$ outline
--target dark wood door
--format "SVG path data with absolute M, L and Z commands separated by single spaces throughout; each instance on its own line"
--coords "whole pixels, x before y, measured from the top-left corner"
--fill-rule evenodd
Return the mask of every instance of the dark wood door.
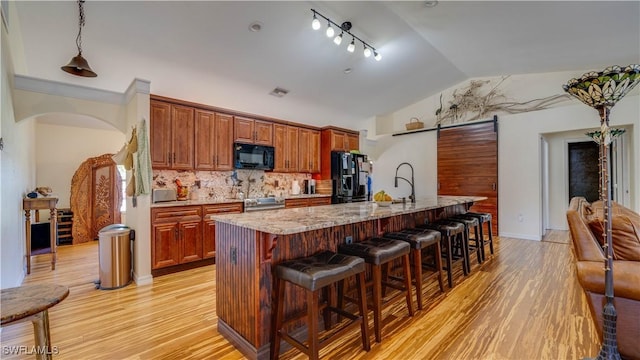
M 191 107 L 172 105 L 172 162 L 171 169 L 193 170 L 194 166 L 194 127 L 195 123 L 194 118 L 194 109 Z
M 438 140 L 438 195 L 463 195 L 484 196 L 489 199 L 475 203 L 470 211 L 492 213 L 492 232 L 497 235 L 498 225 L 498 150 L 497 133 L 494 122 L 481 123 L 449 128 L 440 129 Z
M 170 167 L 171 151 L 171 105 L 166 103 L 152 100 L 150 104 L 150 143 L 152 168 L 157 169 L 166 169 Z
M 575 196 L 581 196 L 585 197 L 587 201 L 592 202 L 599 199 L 599 148 L 598 144 L 592 141 L 568 144 L 569 172 L 569 196 L 568 201 Z
M 233 116 L 225 114 L 216 114 L 215 119 L 215 149 L 216 163 L 215 170 L 233 170 Z
M 200 110 L 196 110 L 195 115 L 195 170 L 214 170 L 216 165 L 216 145 L 214 140 L 216 135 L 215 132 L 215 118 L 216 114 L 212 112 Z

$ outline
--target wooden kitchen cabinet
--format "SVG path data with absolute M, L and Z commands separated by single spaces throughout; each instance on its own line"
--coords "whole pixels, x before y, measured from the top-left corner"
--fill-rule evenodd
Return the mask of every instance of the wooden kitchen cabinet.
M 329 148 L 329 151 L 343 151 L 347 152 L 353 150 L 359 150 L 359 134 L 354 132 L 349 132 L 331 128 L 322 130 L 322 137 L 323 147 Z
M 211 215 L 216 214 L 224 214 L 241 213 L 243 210 L 243 203 L 230 203 L 227 204 L 203 205 L 203 233 L 202 237 L 203 241 L 203 256 L 205 259 L 215 257 L 216 254 L 215 249 L 215 221 L 211 219 Z
M 204 110 L 195 109 L 195 170 L 233 170 L 232 150 L 233 134 L 233 116 Z
M 359 150 L 360 146 L 359 145 L 359 134 L 352 134 L 348 133 L 346 134 L 347 140 L 347 147 L 348 151 L 357 150 Z
M 194 166 L 194 136 L 195 126 L 194 109 L 191 107 L 166 103 L 155 100 L 151 100 L 150 127 L 150 143 L 152 164 L 152 168 L 157 169 L 169 169 L 192 170 Z
M 299 131 L 299 172 L 308 173 L 315 173 L 320 172 L 320 153 L 321 149 L 320 136 L 320 132 L 312 129 L 300 128 Z
M 151 242 L 152 262 L 152 269 L 156 269 L 204 259 L 203 258 L 202 225 L 202 206 L 185 206 L 181 207 L 159 208 L 151 208 L 152 236 Z
M 236 116 L 234 119 L 234 142 L 248 143 L 253 144 L 273 146 L 273 123 L 254 119 Z
M 331 205 L 331 196 L 326 197 L 321 197 L 299 198 L 285 199 L 285 208 L 294 208 L 307 207 L 325 205 Z
M 293 126 L 278 124 L 274 124 L 274 143 L 275 151 L 274 172 L 299 172 L 299 148 L 298 139 L 299 129 Z

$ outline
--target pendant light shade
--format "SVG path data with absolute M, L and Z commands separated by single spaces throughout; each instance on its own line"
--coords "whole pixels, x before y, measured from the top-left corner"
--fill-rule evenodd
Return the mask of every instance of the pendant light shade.
M 80 52 L 78 55 L 73 57 L 69 63 L 61 68 L 64 71 L 71 74 L 84 77 L 97 77 L 97 75 L 90 67 L 86 59 L 85 60 L 82 56 Z
M 97 77 L 97 75 L 90 67 L 87 60 L 82 56 L 82 29 L 85 24 L 85 19 L 83 5 L 85 0 L 78 0 L 79 16 L 79 21 L 78 23 L 79 27 L 78 34 L 76 38 L 76 43 L 78 51 L 78 54 L 72 58 L 70 62 L 66 65 L 61 67 L 62 70 L 66 72 L 77 76 L 86 77 Z

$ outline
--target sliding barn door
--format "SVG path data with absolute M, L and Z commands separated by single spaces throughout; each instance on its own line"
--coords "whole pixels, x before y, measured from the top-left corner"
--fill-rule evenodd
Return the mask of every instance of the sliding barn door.
M 497 120 L 492 121 L 440 129 L 438 140 L 438 195 L 455 195 L 486 196 L 487 200 L 476 202 L 470 211 L 481 212 L 487 212 L 492 214 L 492 232 L 497 235 L 498 223 L 498 163 Z

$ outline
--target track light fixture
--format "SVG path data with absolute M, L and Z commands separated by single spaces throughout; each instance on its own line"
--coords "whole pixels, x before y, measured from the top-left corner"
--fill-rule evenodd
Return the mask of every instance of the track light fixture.
M 319 30 L 321 26 L 320 20 L 318 20 L 318 16 L 326 20 L 328 24 L 326 31 L 326 36 L 331 38 L 335 35 L 334 26 L 341 31 L 333 40 L 336 45 L 340 45 L 343 39 L 344 33 L 352 36 L 352 40 L 346 50 L 352 53 L 355 51 L 355 41 L 356 39 L 362 43 L 364 49 L 363 53 L 365 57 L 370 57 L 373 53 L 375 61 L 379 61 L 383 58 L 378 51 L 372 46 L 349 31 L 352 27 L 351 22 L 346 21 L 340 25 L 313 9 L 310 10 L 313 12 L 312 28 L 315 30 Z

